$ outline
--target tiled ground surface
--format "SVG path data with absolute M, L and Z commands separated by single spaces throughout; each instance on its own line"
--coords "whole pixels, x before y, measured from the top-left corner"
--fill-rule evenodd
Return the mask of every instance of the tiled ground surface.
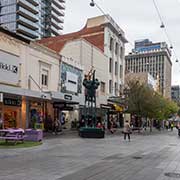
M 82 139 L 74 134 L 67 136 L 61 135 L 55 138 L 52 137 L 45 140 L 43 145 L 35 148 L 6 150 L 0 149 L 0 180 L 102 180 L 166 180 L 177 179 L 167 177 L 163 174 L 167 172 L 180 173 L 180 138 L 177 137 L 176 129 L 174 132 L 153 133 L 152 135 L 132 135 L 132 142 L 124 141 L 121 134 L 109 135 L 104 139 Z

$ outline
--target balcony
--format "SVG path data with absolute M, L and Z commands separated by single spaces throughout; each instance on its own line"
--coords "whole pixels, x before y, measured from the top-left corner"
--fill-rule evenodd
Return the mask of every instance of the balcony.
M 51 8 L 52 6 L 52 11 L 53 11 L 59 16 L 64 16 L 65 15 L 64 11 L 60 10 L 59 8 L 54 5 L 56 4 L 52 4 Z
M 65 0 L 57 0 L 60 2 L 65 3 Z
M 55 27 L 57 30 L 62 30 L 63 28 L 63 26 L 59 23 L 58 23 L 53 19 L 51 19 L 51 26 Z
M 34 39 L 38 38 L 38 33 L 37 32 L 27 28 L 25 26 L 18 24 L 17 31 L 19 33 L 31 38 Z
M 27 0 L 27 1 L 35 6 L 38 6 L 39 4 L 40 3 L 36 2 L 38 0 Z
M 17 9 L 17 14 L 18 14 L 24 17 L 33 22 L 37 22 L 38 20 L 36 15 L 25 9 L 21 7 L 19 7 L 18 11 Z
M 51 26 L 51 30 L 54 35 L 57 36 L 61 33 L 55 28 L 56 27 Z
M 52 10 L 51 16 L 52 14 L 52 18 L 56 21 L 58 22 L 56 23 L 63 23 L 65 21 L 53 11 Z
M 23 25 L 27 27 L 28 28 L 32 29 L 33 30 L 38 30 L 39 27 L 37 26 L 39 25 L 27 19 L 22 16 L 19 16 L 17 19 L 17 21 L 18 23 Z
M 38 14 L 38 8 L 27 1 L 23 0 L 19 0 L 18 3 L 18 5 L 28 10 L 29 11 L 34 14 Z
M 54 0 L 52 1 L 55 6 L 57 6 L 57 8 L 64 10 L 65 10 L 65 5 L 58 0 Z

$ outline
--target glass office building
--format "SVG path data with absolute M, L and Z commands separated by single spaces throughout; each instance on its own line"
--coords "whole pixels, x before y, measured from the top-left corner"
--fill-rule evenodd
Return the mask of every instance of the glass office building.
M 43 37 L 55 36 L 60 34 L 63 29 L 64 17 L 65 4 L 65 0 L 0 0 L 0 24 L 1 26 L 24 37 L 31 40 L 35 39 L 39 39 Z

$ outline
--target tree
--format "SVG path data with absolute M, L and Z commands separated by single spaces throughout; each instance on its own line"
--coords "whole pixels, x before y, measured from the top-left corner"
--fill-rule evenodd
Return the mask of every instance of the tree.
M 126 92 L 127 96 L 126 97 L 126 101 L 128 108 L 128 112 L 132 114 L 136 114 L 140 120 L 143 117 L 148 117 L 150 120 L 150 132 L 152 129 L 152 121 L 153 119 L 160 120 L 167 119 L 172 115 L 178 111 L 178 107 L 177 104 L 168 99 L 165 98 L 156 92 L 154 91 L 146 85 L 145 84 L 141 84 L 137 81 L 129 81 L 127 84 Z
M 177 114 L 180 118 L 180 108 L 177 113 Z

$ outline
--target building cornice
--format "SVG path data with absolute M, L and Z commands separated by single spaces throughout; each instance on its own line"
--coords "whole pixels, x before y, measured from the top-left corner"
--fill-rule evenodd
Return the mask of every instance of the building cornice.
M 128 59 L 135 58 L 139 58 L 153 56 L 157 56 L 161 55 L 166 56 L 168 60 L 172 67 L 172 63 L 170 58 L 167 52 L 165 51 L 159 51 L 157 52 L 152 52 L 144 53 L 130 54 L 125 56 L 126 61 Z

